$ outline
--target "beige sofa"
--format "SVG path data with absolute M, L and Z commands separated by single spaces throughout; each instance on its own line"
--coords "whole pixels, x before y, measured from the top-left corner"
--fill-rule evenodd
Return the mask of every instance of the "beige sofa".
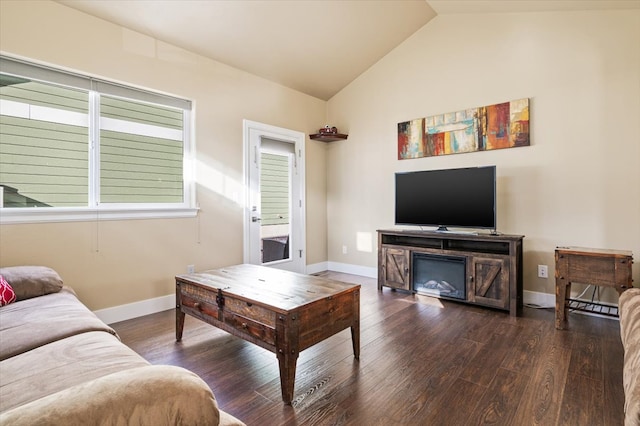
M 80 302 L 71 288 L 63 286 L 62 281 L 55 271 L 42 267 L 0 268 L 0 272 L 16 293 L 17 301 L 0 308 L 0 425 L 128 425 L 243 425 L 243 423 L 218 408 L 214 395 L 206 383 L 194 373 L 176 366 L 152 365 L 120 341 L 115 331 L 100 320 Z
M 634 288 L 624 291 L 620 296 L 619 301 L 620 323 L 621 335 L 624 351 L 623 384 L 625 395 L 625 426 L 640 426 L 640 288 Z

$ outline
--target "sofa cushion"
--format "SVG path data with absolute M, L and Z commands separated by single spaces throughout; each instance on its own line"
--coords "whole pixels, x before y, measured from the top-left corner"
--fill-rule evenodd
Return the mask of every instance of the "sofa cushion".
M 56 271 L 50 268 L 42 266 L 16 266 L 0 268 L 0 273 L 12 287 L 16 295 L 18 301 L 60 291 L 63 286 L 63 281 Z
M 83 304 L 78 300 L 73 290 L 65 286 L 61 291 L 13 303 L 0 309 L 0 361 L 46 344 L 76 334 L 91 331 L 104 331 L 116 336 L 115 331 L 103 322 Z
M 109 374 L 134 368 L 149 365 L 147 361 L 118 340 L 115 336 L 101 331 L 83 333 L 50 343 L 13 357 L 0 361 L 0 413 L 63 390 Z
M 1 414 L 0 423 L 16 426 L 40 424 L 55 425 L 88 425 L 92 424 L 121 425 L 215 425 L 219 424 L 220 414 L 214 395 L 204 381 L 192 372 L 176 366 L 146 366 L 115 373 L 77 385 Z M 233 424 L 242 425 L 237 419 Z M 226 424 L 231 424 L 227 415 Z
M 11 286 L 5 279 L 1 274 L 0 277 L 0 306 L 4 306 L 15 301 L 16 300 L 16 296 Z

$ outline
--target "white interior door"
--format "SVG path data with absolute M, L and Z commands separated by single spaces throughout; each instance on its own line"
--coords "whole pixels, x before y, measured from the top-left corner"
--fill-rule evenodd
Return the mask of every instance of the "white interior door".
M 244 262 L 283 269 L 302 273 L 306 273 L 304 192 L 304 143 L 305 137 L 303 133 L 245 120 L 244 125 L 245 153 L 245 167 L 244 176 L 246 192 L 245 201 Z

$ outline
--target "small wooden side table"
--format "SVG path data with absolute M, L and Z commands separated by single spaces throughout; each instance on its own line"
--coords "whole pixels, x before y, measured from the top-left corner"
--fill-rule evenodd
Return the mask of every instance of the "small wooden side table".
M 620 294 L 627 289 L 632 287 L 632 267 L 633 259 L 631 251 L 572 247 L 556 247 L 555 255 L 556 303 L 555 307 L 556 329 L 564 329 L 567 324 L 568 313 L 571 301 L 570 296 L 572 282 L 589 285 L 612 287 Z

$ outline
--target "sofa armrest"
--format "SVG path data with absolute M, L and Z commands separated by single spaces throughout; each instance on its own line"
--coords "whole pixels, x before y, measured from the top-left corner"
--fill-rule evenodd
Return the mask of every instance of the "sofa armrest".
M 23 425 L 51 425 L 55 424 L 74 425 L 102 424 L 109 425 L 173 425 L 177 424 L 200 425 L 218 425 L 220 420 L 220 413 L 214 395 L 206 383 L 194 373 L 180 367 L 155 365 L 134 368 L 118 372 L 81 384 L 69 388 L 4 412 L 0 414 L 0 424 Z
M 620 322 L 621 338 L 623 345 L 624 353 L 623 384 L 625 395 L 625 425 L 640 425 L 640 288 L 633 288 L 625 291 L 620 295 L 619 302 Z

